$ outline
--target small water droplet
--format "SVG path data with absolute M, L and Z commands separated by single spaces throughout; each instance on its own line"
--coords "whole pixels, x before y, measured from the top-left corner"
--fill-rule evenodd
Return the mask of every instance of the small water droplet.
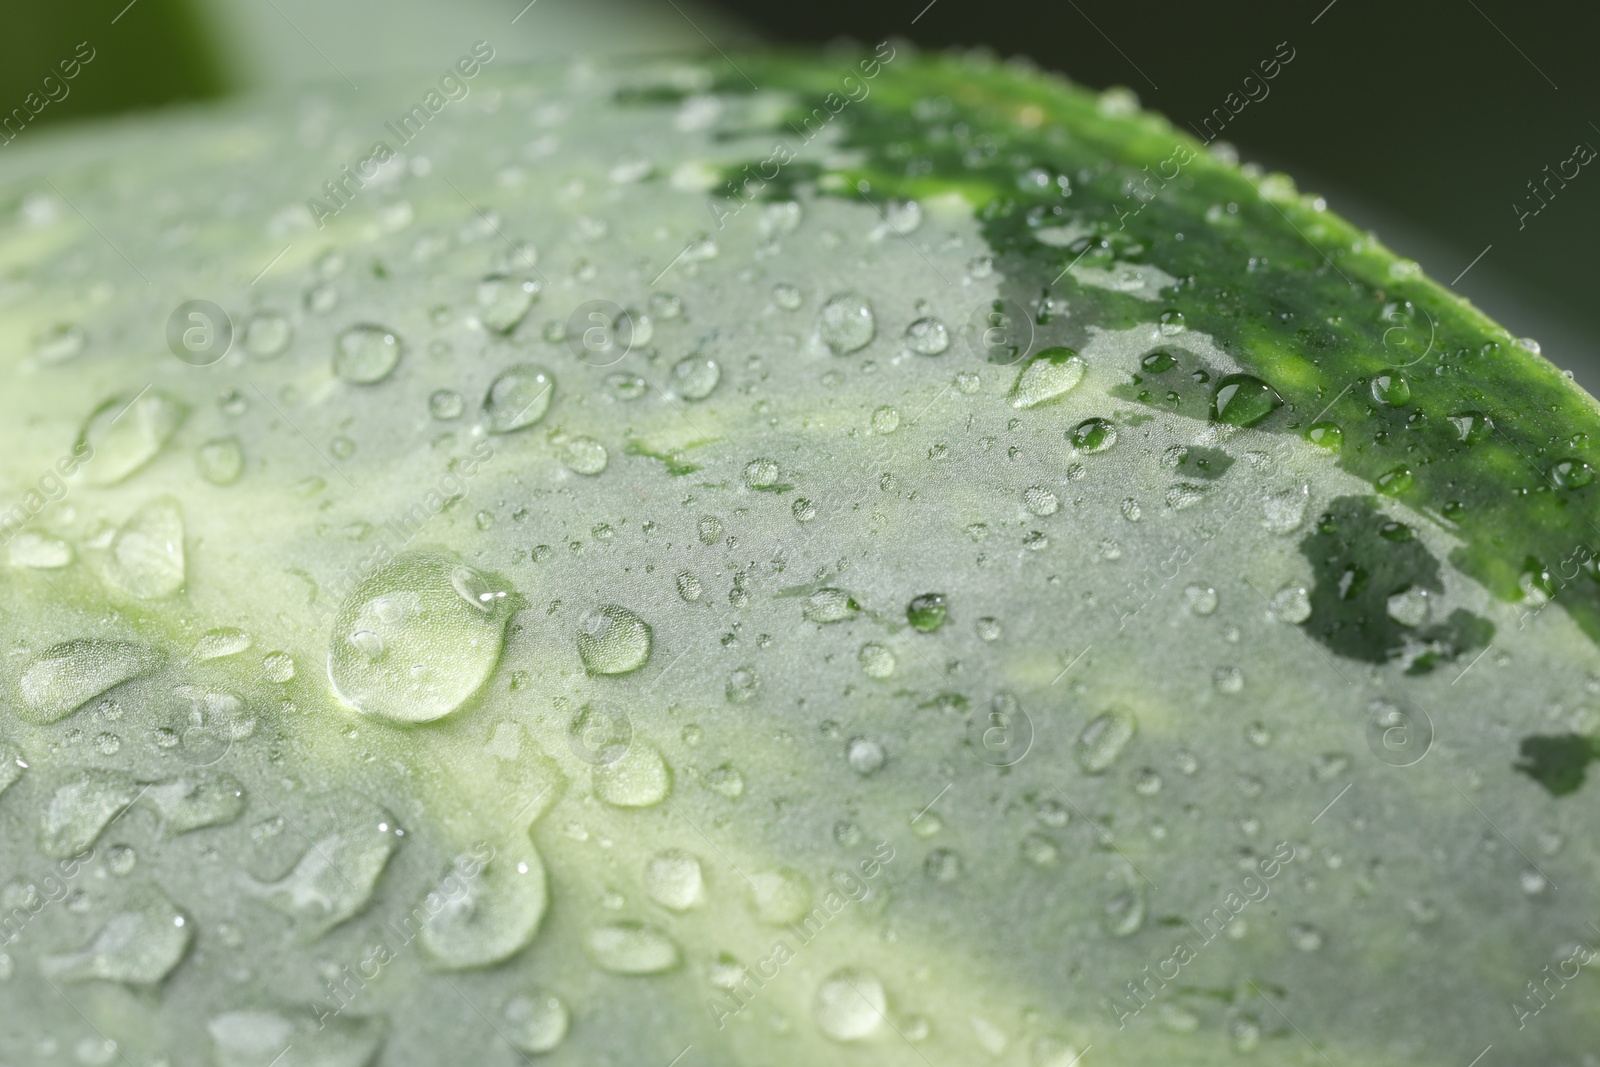
M 553 396 L 555 385 L 554 376 L 543 367 L 532 363 L 520 363 L 507 368 L 492 383 L 483 402 L 483 410 L 490 433 L 505 434 L 517 431 L 537 423 L 549 409 Z
M 170 498 L 163 498 L 143 506 L 116 531 L 106 563 L 106 575 L 113 583 L 133 596 L 142 599 L 158 599 L 176 594 L 183 586 L 185 578 L 184 524 L 177 502 Z
M 537 299 L 540 291 L 540 283 L 531 279 L 514 277 L 501 274 L 485 276 L 478 285 L 476 294 L 479 319 L 489 330 L 502 334 L 510 334 L 522 322 Z
M 846 759 L 852 770 L 863 776 L 869 775 L 882 768 L 886 761 L 886 753 L 881 743 L 869 738 L 857 737 L 850 740 L 846 747 Z
M 561 1000 L 549 994 L 540 993 L 533 995 L 518 995 L 508 1001 L 502 1013 L 501 1030 L 512 1045 L 524 1054 L 539 1054 L 549 1052 L 559 1047 L 566 1035 L 569 1025 L 569 1012 Z
M 359 711 L 397 722 L 425 722 L 457 711 L 487 680 L 499 661 L 508 612 L 504 595 L 496 590 L 487 599 L 462 592 L 463 583 L 482 594 L 494 588 L 488 579 L 444 552 L 429 550 L 404 554 L 379 566 L 349 594 L 334 620 L 328 663 L 329 676 L 340 696 Z
M 1072 349 L 1061 347 L 1046 348 L 1035 355 L 1021 371 L 1011 393 L 1011 402 L 1014 408 L 1028 409 L 1058 398 L 1073 390 L 1083 379 L 1088 365 Z
M 622 808 L 645 808 L 661 803 L 671 791 L 673 773 L 658 749 L 635 736 L 621 755 L 610 761 L 596 764 L 590 772 L 595 795 L 605 803 Z
M 152 461 L 171 438 L 187 415 L 188 408 L 177 399 L 157 390 L 147 389 L 134 396 L 116 396 L 104 402 L 90 415 L 80 433 L 74 452 L 83 460 L 82 475 L 90 485 L 107 486 L 119 483 Z
M 674 911 L 685 911 L 704 903 L 705 898 L 703 873 L 700 863 L 694 856 L 680 850 L 668 850 L 656 854 L 647 862 L 644 877 L 646 890 L 650 897 L 662 906 Z
M 812 889 L 803 875 L 791 868 L 779 869 L 753 872 L 749 877 L 752 904 L 758 920 L 769 925 L 781 926 L 797 922 L 811 909 Z
M 949 349 L 950 341 L 949 330 L 943 322 L 934 317 L 925 317 L 913 321 L 907 328 L 904 336 L 906 347 L 916 354 L 927 356 L 937 356 Z
M 14 536 L 9 544 L 9 558 L 12 565 L 32 569 L 59 569 L 70 565 L 74 557 L 74 551 L 68 543 L 58 538 L 30 530 L 24 530 Z
M 1024 505 L 1031 514 L 1040 517 L 1047 517 L 1056 513 L 1059 508 L 1059 500 L 1055 493 L 1041 486 L 1033 486 L 1025 490 L 1023 496 Z
M 242 474 L 244 463 L 242 445 L 237 437 L 230 436 L 210 440 L 201 445 L 196 453 L 196 468 L 205 480 L 215 485 L 224 486 L 234 483 Z
M 548 899 L 543 863 L 530 842 L 520 838 L 494 844 L 482 843 L 470 854 L 461 854 L 412 913 L 425 916 L 419 937 L 424 948 L 436 962 L 450 969 L 481 968 L 508 958 L 532 941 L 546 909 Z
M 578 436 L 568 439 L 562 450 L 561 459 L 564 465 L 575 473 L 586 476 L 597 476 L 608 467 L 609 455 L 604 445 L 596 439 L 586 436 Z
M 821 309 L 818 319 L 818 335 L 835 355 L 847 355 L 860 350 L 870 343 L 876 334 L 876 319 L 872 308 L 866 299 L 855 293 L 843 293 L 830 298 Z
M 448 389 L 440 389 L 430 395 L 428 405 L 431 417 L 440 421 L 447 421 L 460 417 L 465 408 L 465 401 L 459 392 Z
M 673 364 L 670 374 L 672 385 L 677 394 L 687 400 L 698 401 L 708 398 L 720 383 L 721 369 L 716 360 L 692 355 Z
M 289 318 L 281 312 L 270 310 L 255 312 L 246 322 L 243 331 L 243 346 L 250 355 L 259 360 L 270 360 L 280 355 L 288 348 L 293 336 L 293 330 Z
M 1074 448 L 1083 453 L 1092 454 L 1105 451 L 1114 445 L 1119 434 L 1113 423 L 1101 418 L 1090 418 L 1081 422 L 1069 432 L 1068 437 Z
M 578 650 L 587 672 L 591 675 L 615 675 L 629 673 L 640 668 L 649 660 L 652 644 L 651 629 L 641 618 L 627 609 L 616 605 L 605 605 L 588 614 L 581 620 L 576 639 Z
M 1403 375 L 1396 371 L 1389 371 L 1376 376 L 1371 380 L 1370 388 L 1374 401 L 1387 406 L 1403 406 L 1411 400 L 1411 389 L 1409 383 Z
M 746 464 L 742 476 L 746 487 L 755 490 L 770 490 L 777 487 L 780 475 L 780 469 L 776 461 L 765 458 L 757 458 Z
M 824 624 L 846 621 L 855 617 L 860 611 L 859 605 L 846 590 L 830 587 L 825 587 L 814 592 L 807 598 L 803 611 L 803 617 L 809 621 Z
M 818 1028 L 826 1037 L 839 1042 L 861 1041 L 874 1035 L 887 1017 L 887 998 L 882 982 L 874 975 L 861 969 L 844 969 L 835 972 L 819 986 L 812 1006 L 813 1018 Z
M 871 417 L 871 425 L 874 432 L 881 435 L 892 434 L 900 426 L 900 415 L 895 408 L 885 405 L 874 410 Z
M 1338 452 L 1342 449 L 1343 435 L 1341 427 L 1332 421 L 1319 421 L 1312 424 L 1307 431 L 1307 440 L 1313 444 L 1332 452 Z
M 772 289 L 774 303 L 780 308 L 786 311 L 795 311 L 802 305 L 803 300 L 801 291 L 793 285 L 779 284 Z
M 156 890 L 145 889 L 135 907 L 113 914 L 80 951 L 44 957 L 40 964 L 42 973 L 50 978 L 68 981 L 102 980 L 137 985 L 155 985 L 175 967 L 186 951 L 193 934 L 192 926 L 180 910 Z
M 402 353 L 402 344 L 399 336 L 386 327 L 370 324 L 362 324 L 346 328 L 336 339 L 333 361 L 333 373 L 342 380 L 354 384 L 376 384 L 389 376 L 398 364 Z
M 1240 427 L 1254 426 L 1267 418 L 1283 404 L 1282 398 L 1262 379 L 1246 374 L 1230 374 L 1219 380 L 1213 393 L 1212 416 L 1214 421 Z
M 662 973 L 674 969 L 680 963 L 680 954 L 677 946 L 666 934 L 655 928 L 638 923 L 625 922 L 601 926 L 590 930 L 585 937 L 585 945 L 593 961 L 604 970 L 619 975 L 646 975 Z
M 146 649 L 127 643 L 94 639 L 79 639 L 51 646 L 31 661 L 19 680 L 19 690 L 23 703 L 22 718 L 35 723 L 51 723 L 67 716 L 106 691 L 143 673 L 154 665 L 155 657 Z
M 1137 732 L 1136 719 L 1130 711 L 1118 708 L 1101 715 L 1088 724 L 1077 740 L 1075 754 L 1080 767 L 1088 774 L 1102 774 L 1113 765 Z
M 883 680 L 893 675 L 897 665 L 896 658 L 891 650 L 881 644 L 869 643 L 862 646 L 858 652 L 858 661 L 863 671 L 870 677 Z
M 913 628 L 924 633 L 936 631 L 944 625 L 947 615 L 947 604 L 943 594 L 935 593 L 927 593 L 915 597 L 907 606 L 907 619 Z

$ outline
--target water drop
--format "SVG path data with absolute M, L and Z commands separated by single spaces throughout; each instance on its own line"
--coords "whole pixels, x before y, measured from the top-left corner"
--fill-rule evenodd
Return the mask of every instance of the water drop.
M 869 643 L 862 646 L 858 653 L 858 661 L 863 671 L 871 678 L 884 679 L 892 676 L 896 668 L 896 658 L 891 650 L 881 644 Z
M 1240 427 L 1255 426 L 1283 405 L 1283 399 L 1262 379 L 1246 374 L 1230 374 L 1219 380 L 1213 393 L 1212 416 L 1214 421 Z
M 532 941 L 548 904 L 544 865 L 530 841 L 520 838 L 495 844 L 480 843 L 471 854 L 460 855 L 412 913 L 424 915 L 420 939 L 425 950 L 438 963 L 449 969 L 478 968 L 505 960 Z
M 1300 585 L 1292 585 L 1286 587 L 1273 596 L 1271 603 L 1274 613 L 1285 622 L 1297 625 L 1304 622 L 1310 617 L 1312 610 L 1309 593 L 1305 587 Z
M 655 854 L 646 864 L 644 880 L 647 893 L 655 902 L 673 911 L 685 911 L 704 903 L 705 897 L 703 872 L 699 861 L 693 856 L 680 850 L 668 850 Z
M 87 334 L 81 327 L 74 324 L 57 324 L 40 335 L 36 342 L 35 353 L 40 362 L 47 364 L 58 364 L 71 359 L 81 353 L 87 344 Z
M 360 324 L 346 329 L 336 338 L 332 372 L 341 380 L 354 384 L 374 384 L 382 381 L 393 372 L 401 357 L 402 345 L 399 337 L 386 327 L 369 324 Z
M 1144 356 L 1141 361 L 1141 366 L 1146 373 L 1153 374 L 1159 374 L 1171 369 L 1177 365 L 1178 360 L 1167 351 L 1157 351 Z
M 808 621 L 825 624 L 846 621 L 855 617 L 860 611 L 859 605 L 845 590 L 829 587 L 825 587 L 814 592 L 807 598 L 803 611 L 803 617 Z
M 786 311 L 795 311 L 802 305 L 803 298 L 799 289 L 792 285 L 784 284 L 779 284 L 774 286 L 772 291 L 774 303 L 780 308 Z
M 1584 487 L 1594 481 L 1595 469 L 1588 463 L 1580 459 L 1564 459 L 1553 465 L 1550 470 L 1550 479 L 1555 486 L 1560 489 L 1570 490 Z
M 1040 517 L 1047 517 L 1056 513 L 1059 508 L 1059 501 L 1057 495 L 1042 486 L 1033 486 L 1024 491 L 1023 500 L 1024 505 L 1031 514 Z
M 1341 427 L 1333 421 L 1316 421 L 1308 428 L 1306 436 L 1311 443 L 1332 452 L 1339 452 L 1342 448 L 1343 435 Z
M 175 835 L 202 828 L 229 824 L 241 815 L 246 805 L 245 790 L 239 781 L 228 774 L 214 774 L 196 771 L 180 777 L 147 786 L 144 794 L 160 815 L 164 834 Z
M 147 389 L 134 396 L 116 396 L 103 403 L 90 415 L 80 433 L 73 452 L 82 459 L 83 478 L 91 485 L 107 486 L 119 483 L 153 460 L 171 438 L 188 413 L 186 405 L 159 390 Z
M 161 981 L 178 963 L 186 951 L 193 934 L 193 925 L 178 908 L 155 890 L 145 890 L 135 907 L 113 914 L 80 951 L 45 957 L 41 962 L 41 971 L 49 978 L 68 981 L 102 980 L 137 985 L 152 985 Z
M 484 277 L 478 285 L 476 294 L 479 319 L 489 330 L 502 334 L 509 334 L 521 323 L 538 298 L 541 285 L 535 280 L 495 274 Z
M 246 322 L 243 331 L 243 346 L 250 355 L 259 360 L 269 360 L 281 355 L 288 347 L 292 339 L 293 331 L 289 318 L 281 312 L 270 310 L 255 312 Z
M 863 349 L 874 338 L 876 331 L 875 315 L 870 304 L 860 295 L 853 293 L 843 293 L 830 298 L 821 309 L 818 320 L 818 334 L 835 355 L 847 355 Z
M 439 389 L 429 396 L 428 406 L 431 417 L 439 421 L 447 421 L 460 417 L 465 409 L 465 402 L 460 393 L 449 389 Z
M 1136 719 L 1130 711 L 1118 708 L 1101 715 L 1088 724 L 1077 740 L 1075 754 L 1080 767 L 1088 774 L 1102 774 L 1112 766 L 1137 732 Z
M 1449 419 L 1455 430 L 1459 441 L 1469 445 L 1480 443 L 1493 432 L 1494 424 L 1491 418 L 1482 412 L 1472 411 L 1464 411 L 1450 415 Z
M 65 717 L 104 692 L 143 673 L 154 664 L 154 655 L 147 650 L 127 643 L 94 639 L 79 639 L 52 646 L 32 660 L 21 676 L 19 689 L 23 704 L 22 718 L 35 723 L 50 723 Z
M 236 436 L 228 436 L 207 441 L 196 450 L 196 467 L 202 478 L 213 484 L 221 486 L 229 485 L 238 480 L 243 471 L 244 459 L 241 443 Z
M 1111 937 L 1129 937 L 1143 927 L 1145 915 L 1145 901 L 1143 893 L 1136 888 L 1129 887 L 1116 895 L 1105 906 L 1101 924 L 1102 930 Z
M 809 912 L 812 901 L 812 889 L 803 875 L 793 869 L 784 868 L 775 870 L 757 871 L 748 876 L 753 906 L 758 920 L 769 925 L 782 926 L 797 922 Z
M 1396 496 L 1404 493 L 1411 487 L 1413 480 L 1413 475 L 1409 467 L 1400 465 L 1378 476 L 1374 483 L 1376 490 L 1385 495 Z
M 871 416 L 871 426 L 874 432 L 881 435 L 886 435 L 894 432 L 900 426 L 900 416 L 897 410 L 891 406 L 884 405 L 874 410 Z
M 342 828 L 314 840 L 289 872 L 275 882 L 263 883 L 244 875 L 240 880 L 245 891 L 296 922 L 310 933 L 320 934 L 358 913 L 370 900 L 379 877 L 396 846 L 397 837 L 392 831 L 393 819 L 384 812 L 353 800 L 335 806 Z
M 943 322 L 936 318 L 926 317 L 914 321 L 907 327 L 904 337 L 906 346 L 913 352 L 925 356 L 936 356 L 946 351 L 950 343 L 950 332 Z
M 575 473 L 586 476 L 597 476 L 605 470 L 609 461 L 609 455 L 604 445 L 596 439 L 586 436 L 577 436 L 566 441 L 561 454 L 561 459 L 564 465 Z
M 1088 365 L 1071 349 L 1062 347 L 1046 348 L 1034 356 L 1021 371 L 1011 393 L 1011 402 L 1014 408 L 1028 409 L 1058 398 L 1073 390 L 1083 379 Z
M 744 485 L 753 490 L 764 491 L 777 489 L 780 473 L 779 465 L 775 461 L 765 458 L 757 458 L 747 463 L 742 474 Z
M 69 565 L 75 557 L 72 548 L 63 540 L 31 530 L 26 530 L 14 535 L 9 546 L 9 558 L 12 565 L 32 569 L 59 569 Z
M 117 586 L 138 599 L 158 599 L 176 594 L 183 586 L 185 578 L 184 524 L 177 502 L 170 498 L 163 498 L 143 506 L 115 533 L 106 563 L 106 576 Z
M 869 972 L 857 969 L 843 969 L 835 972 L 819 986 L 813 1005 L 813 1017 L 818 1028 L 827 1037 L 840 1043 L 863 1040 L 875 1034 L 887 1017 L 887 997 L 881 981 Z
M 640 668 L 648 661 L 652 646 L 651 628 L 644 621 L 628 609 L 615 605 L 605 605 L 585 616 L 576 635 L 577 649 L 589 675 L 616 675 L 629 673 Z
M 554 996 L 542 993 L 535 995 L 517 995 L 507 1002 L 502 1014 L 501 1031 L 510 1043 L 522 1053 L 539 1054 L 553 1051 L 563 1042 L 569 1026 L 569 1012 L 561 1000 Z
M 677 394 L 687 400 L 698 401 L 709 397 L 720 382 L 721 369 L 716 360 L 703 357 L 691 356 L 678 361 L 670 371 L 672 385 Z
M 886 761 L 886 753 L 881 743 L 869 738 L 857 737 L 851 739 L 846 745 L 846 760 L 853 771 L 864 776 L 872 774 L 882 768 Z
M 676 581 L 677 589 L 681 598 L 688 603 L 694 603 L 699 601 L 703 594 L 702 582 L 691 572 L 685 571 L 678 575 Z
M 1091 454 L 1105 451 L 1115 444 L 1118 434 L 1116 427 L 1110 421 L 1100 418 L 1091 418 L 1081 422 L 1069 432 L 1068 437 L 1074 448 L 1081 452 Z
M 1371 380 L 1370 389 L 1374 400 L 1387 406 L 1403 406 L 1411 400 L 1411 388 L 1404 376 L 1393 370 L 1376 376 Z
M 139 797 L 139 792 L 131 777 L 120 772 L 104 770 L 90 770 L 81 773 L 57 787 L 40 816 L 40 850 L 48 857 L 63 858 L 78 855 L 90 847 L 109 824 Z
M 441 551 L 427 550 L 403 554 L 377 567 L 348 596 L 335 617 L 328 660 L 329 677 L 340 696 L 360 712 L 406 723 L 432 721 L 457 710 L 483 686 L 499 662 L 505 625 L 510 612 L 504 595 L 483 575 Z
M 935 882 L 944 883 L 954 882 L 960 875 L 963 867 L 960 855 L 952 850 L 943 848 L 938 848 L 929 853 L 924 862 L 924 872 L 927 877 Z
M 553 375 L 543 367 L 532 363 L 520 363 L 507 368 L 492 383 L 483 403 L 483 411 L 491 433 L 504 434 L 523 429 L 538 422 L 551 406 L 555 384 Z
M 918 595 L 907 606 L 907 620 L 915 630 L 926 633 L 935 631 L 944 625 L 947 615 L 946 599 L 943 594 L 935 593 Z
M 650 926 L 630 922 L 605 925 L 590 930 L 585 937 L 585 945 L 593 961 L 604 970 L 618 975 L 646 975 L 662 973 L 675 968 L 681 960 L 677 945 L 664 933 Z
M 661 803 L 670 792 L 673 779 L 672 772 L 659 750 L 636 736 L 622 753 L 613 760 L 595 765 L 591 773 L 594 795 L 602 801 L 613 806 L 627 808 L 645 808 Z
M 1198 616 L 1210 616 L 1216 609 L 1220 600 L 1215 589 L 1209 586 L 1191 585 L 1185 588 L 1184 593 L 1186 605 L 1192 613 Z

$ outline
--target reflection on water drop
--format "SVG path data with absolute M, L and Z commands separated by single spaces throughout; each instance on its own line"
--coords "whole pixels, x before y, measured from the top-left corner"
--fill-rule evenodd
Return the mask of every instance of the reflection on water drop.
M 340 696 L 359 711 L 394 721 L 412 723 L 434 720 L 457 710 L 483 686 L 499 662 L 505 625 L 510 613 L 503 589 L 445 552 L 426 550 L 404 554 L 378 567 L 351 592 L 335 617 L 328 661 L 329 677 Z
M 821 309 L 818 320 L 818 335 L 835 355 L 847 355 L 858 351 L 871 342 L 876 332 L 876 319 L 872 308 L 865 298 L 856 293 L 843 293 L 830 298 Z
M 576 637 L 577 649 L 589 675 L 616 675 L 629 673 L 640 668 L 649 660 L 652 644 L 651 628 L 638 615 L 618 605 L 605 605 L 582 618 Z
M 490 433 L 504 434 L 523 429 L 538 422 L 550 407 L 555 386 L 553 375 L 543 367 L 532 363 L 523 363 L 507 368 L 492 383 L 483 403 L 483 410 Z
M 830 1039 L 841 1042 L 859 1041 L 870 1037 L 877 1032 L 886 1017 L 887 999 L 883 985 L 875 975 L 861 969 L 845 969 L 834 972 L 819 988 L 813 1003 L 813 1018 L 820 1031 Z
M 385 327 L 371 324 L 360 324 L 346 329 L 336 338 L 332 372 L 341 380 L 354 384 L 375 384 L 385 379 L 393 372 L 401 357 L 402 345 L 397 334 Z

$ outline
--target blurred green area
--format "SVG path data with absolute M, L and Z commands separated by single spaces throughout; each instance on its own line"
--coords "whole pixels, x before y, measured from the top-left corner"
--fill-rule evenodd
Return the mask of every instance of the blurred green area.
M 47 98 L 44 78 L 62 75 L 58 63 L 71 60 L 80 43 L 87 42 L 95 57 L 66 86 L 66 96 L 48 102 L 30 121 L 30 125 L 223 96 L 238 86 L 226 68 L 212 32 L 192 0 L 136 0 L 130 9 L 127 0 L 85 0 L 75 3 L 9 3 L 0 34 L 0 114 L 27 105 L 30 92 L 36 101 Z

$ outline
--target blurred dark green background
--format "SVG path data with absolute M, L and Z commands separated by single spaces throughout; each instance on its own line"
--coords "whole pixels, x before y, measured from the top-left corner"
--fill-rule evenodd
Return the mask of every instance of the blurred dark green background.
M 1333 0 L 1245 0 L 1184 4 L 1103 0 L 946 0 L 873 3 L 862 0 L 811 0 L 799 5 L 746 0 L 539 0 L 512 24 L 526 0 L 139 0 L 95 0 L 50 6 L 12 1 L 0 26 L 0 101 L 17 104 L 81 40 L 98 51 L 64 102 L 48 106 L 36 121 L 52 122 L 322 80 L 349 88 L 379 72 L 434 65 L 479 36 L 513 59 L 561 56 L 580 50 L 618 52 L 731 46 L 759 38 L 790 43 L 902 36 L 925 46 L 986 45 L 1002 55 L 1026 55 L 1089 86 L 1126 85 L 1181 126 L 1198 122 L 1285 40 L 1296 57 L 1271 84 L 1271 96 L 1244 109 L 1223 135 L 1248 158 L 1285 170 L 1447 284 L 1492 245 L 1455 287 L 1515 331 L 1539 339 L 1546 355 L 1600 393 L 1600 357 L 1586 310 L 1597 280 L 1594 249 L 1600 230 L 1600 167 L 1588 167 L 1520 230 L 1513 205 L 1581 140 L 1600 148 L 1600 64 L 1595 64 L 1596 7 L 1543 0 Z

